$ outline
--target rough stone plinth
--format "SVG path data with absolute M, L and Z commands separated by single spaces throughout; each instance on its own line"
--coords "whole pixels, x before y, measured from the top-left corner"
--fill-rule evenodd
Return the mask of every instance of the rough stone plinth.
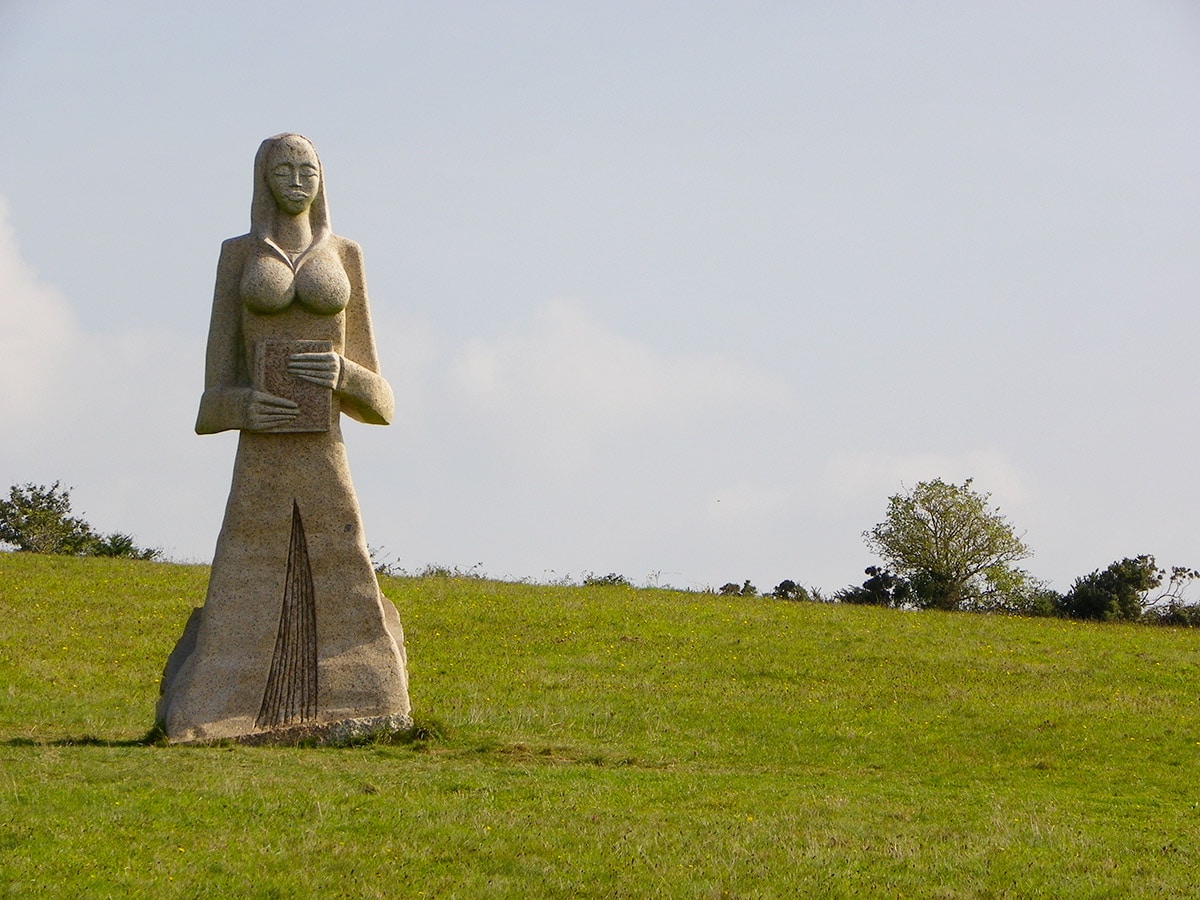
M 189 746 L 232 743 L 247 746 L 340 746 L 364 739 L 400 736 L 413 729 L 413 720 L 407 716 L 378 716 L 344 720 L 322 724 L 307 724 L 287 726 L 215 740 L 176 741 L 171 743 Z

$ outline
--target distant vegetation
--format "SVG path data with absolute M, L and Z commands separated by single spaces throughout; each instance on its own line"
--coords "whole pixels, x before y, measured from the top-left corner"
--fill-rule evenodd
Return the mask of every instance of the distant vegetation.
M 0 500 L 0 544 L 7 544 L 25 552 L 82 556 L 118 557 L 151 560 L 162 556 L 162 550 L 138 548 L 131 535 L 120 533 L 99 534 L 81 517 L 72 515 L 69 489 L 55 481 L 51 486 L 28 484 L 11 486 L 7 500 Z
M 631 583 L 626 577 L 617 573 L 610 573 L 606 575 L 597 575 L 593 573 L 586 573 L 583 579 L 583 585 L 588 586 L 619 587 L 630 587 Z
M 1134 622 L 1200 628 L 1200 602 L 1189 602 L 1184 593 L 1200 572 L 1184 565 L 1161 569 L 1150 553 L 1124 558 L 1076 579 L 1065 594 L 1053 589 L 1018 565 L 1033 554 L 1012 526 L 990 503 L 990 495 L 976 491 L 971 478 L 958 485 L 935 478 L 889 498 L 885 519 L 862 535 L 867 545 L 882 561 L 865 569 L 866 580 L 828 594 L 788 578 L 763 595 L 749 579 L 727 582 L 712 592 L 727 596 L 949 611 L 964 611 L 1112 622 Z M 8 500 L 0 500 L 0 541 L 20 551 L 78 556 L 108 556 L 151 560 L 162 557 L 162 550 L 138 548 L 131 536 L 119 533 L 99 534 L 82 518 L 71 514 L 69 490 L 56 481 L 50 486 L 27 484 L 11 486 Z M 464 570 L 457 566 L 427 565 L 411 573 L 387 557 L 383 548 L 371 548 L 372 561 L 379 576 L 462 578 L 485 578 L 481 562 Z M 585 572 L 578 583 L 585 586 L 634 587 L 625 574 Z M 551 583 L 561 586 L 576 584 L 568 575 Z
M 885 520 L 863 534 L 868 546 L 883 559 L 883 564 L 866 567 L 863 583 L 846 587 L 827 597 L 815 588 L 806 588 L 791 579 L 785 580 L 764 596 L 787 600 L 830 602 L 908 609 L 984 612 L 1084 620 L 1200 627 L 1200 604 L 1186 600 L 1185 590 L 1200 577 L 1198 570 L 1183 566 L 1160 568 L 1153 555 L 1145 554 L 1117 561 L 1105 568 L 1077 578 L 1066 593 L 1057 592 L 1016 565 L 1033 554 L 1009 523 L 989 502 L 989 495 L 974 491 L 970 478 L 960 486 L 934 479 L 890 498 Z M 755 596 L 753 587 L 748 580 L 741 589 L 733 581 L 720 588 L 723 595 Z
M 960 486 L 937 479 L 917 484 L 910 492 L 890 497 L 886 519 L 864 534 L 868 546 L 884 559 L 884 565 L 868 567 L 864 583 L 838 591 L 833 598 L 843 602 L 904 608 L 991 612 L 1104 621 L 1140 622 L 1200 627 L 1200 606 L 1185 602 L 1184 590 L 1200 573 L 1188 567 L 1159 568 L 1153 555 L 1146 554 L 1124 559 L 1076 580 L 1068 592 L 1058 593 L 1016 565 L 1032 553 L 1001 513 L 989 505 L 989 496 L 973 490 L 970 478 Z

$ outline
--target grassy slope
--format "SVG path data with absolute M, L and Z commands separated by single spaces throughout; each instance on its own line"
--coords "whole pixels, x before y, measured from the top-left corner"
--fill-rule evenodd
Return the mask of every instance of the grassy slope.
M 463 579 L 383 579 L 406 624 L 416 716 L 444 723 L 450 736 L 427 744 L 333 750 L 159 748 L 136 744 L 151 724 L 159 671 L 191 607 L 203 598 L 207 569 L 154 563 L 0 555 L 0 886 L 16 894 L 476 896 L 1192 896 L 1200 841 L 1200 634 L 1173 630 L 785 603 L 648 590 L 540 587 Z

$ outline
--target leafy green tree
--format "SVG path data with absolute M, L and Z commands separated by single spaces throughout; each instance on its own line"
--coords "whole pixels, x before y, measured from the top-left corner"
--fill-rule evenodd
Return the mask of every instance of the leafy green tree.
M 0 500 L 0 540 L 25 552 L 75 555 L 84 553 L 97 538 L 84 519 L 71 516 L 69 489 L 60 487 L 60 482 L 56 481 L 50 486 L 28 484 L 11 486 L 8 500 Z
M 863 535 L 869 547 L 887 562 L 887 567 L 909 583 L 912 591 L 910 602 L 924 608 L 949 609 L 992 608 L 1006 592 L 1020 591 L 1028 576 L 1014 564 L 1032 553 L 1001 514 L 989 506 L 989 495 L 972 490 L 972 478 L 959 485 L 936 479 L 918 483 L 910 492 L 891 496 L 885 520 Z
M 0 543 L 12 545 L 19 551 L 50 554 L 88 555 L 153 559 L 161 555 L 161 550 L 137 548 L 131 536 L 117 533 L 102 536 L 96 533 L 84 519 L 71 515 L 70 490 L 56 481 L 51 486 L 28 484 L 11 486 L 8 499 L 0 501 Z

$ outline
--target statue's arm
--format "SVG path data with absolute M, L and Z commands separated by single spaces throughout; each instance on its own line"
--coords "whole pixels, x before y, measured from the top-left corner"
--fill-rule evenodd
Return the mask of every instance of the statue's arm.
M 197 434 L 210 434 L 232 429 L 263 430 L 296 415 L 294 403 L 254 391 L 242 349 L 240 282 L 245 253 L 245 241 L 235 238 L 223 242 L 218 266 L 206 355 L 205 386 L 195 427 Z
M 341 256 L 351 287 L 351 295 L 345 313 L 346 330 L 342 364 L 335 390 L 340 400 L 342 410 L 353 418 L 369 424 L 390 424 L 394 414 L 394 396 L 388 381 L 380 374 L 376 349 L 374 341 L 366 292 L 361 247 L 352 241 L 342 239 Z

